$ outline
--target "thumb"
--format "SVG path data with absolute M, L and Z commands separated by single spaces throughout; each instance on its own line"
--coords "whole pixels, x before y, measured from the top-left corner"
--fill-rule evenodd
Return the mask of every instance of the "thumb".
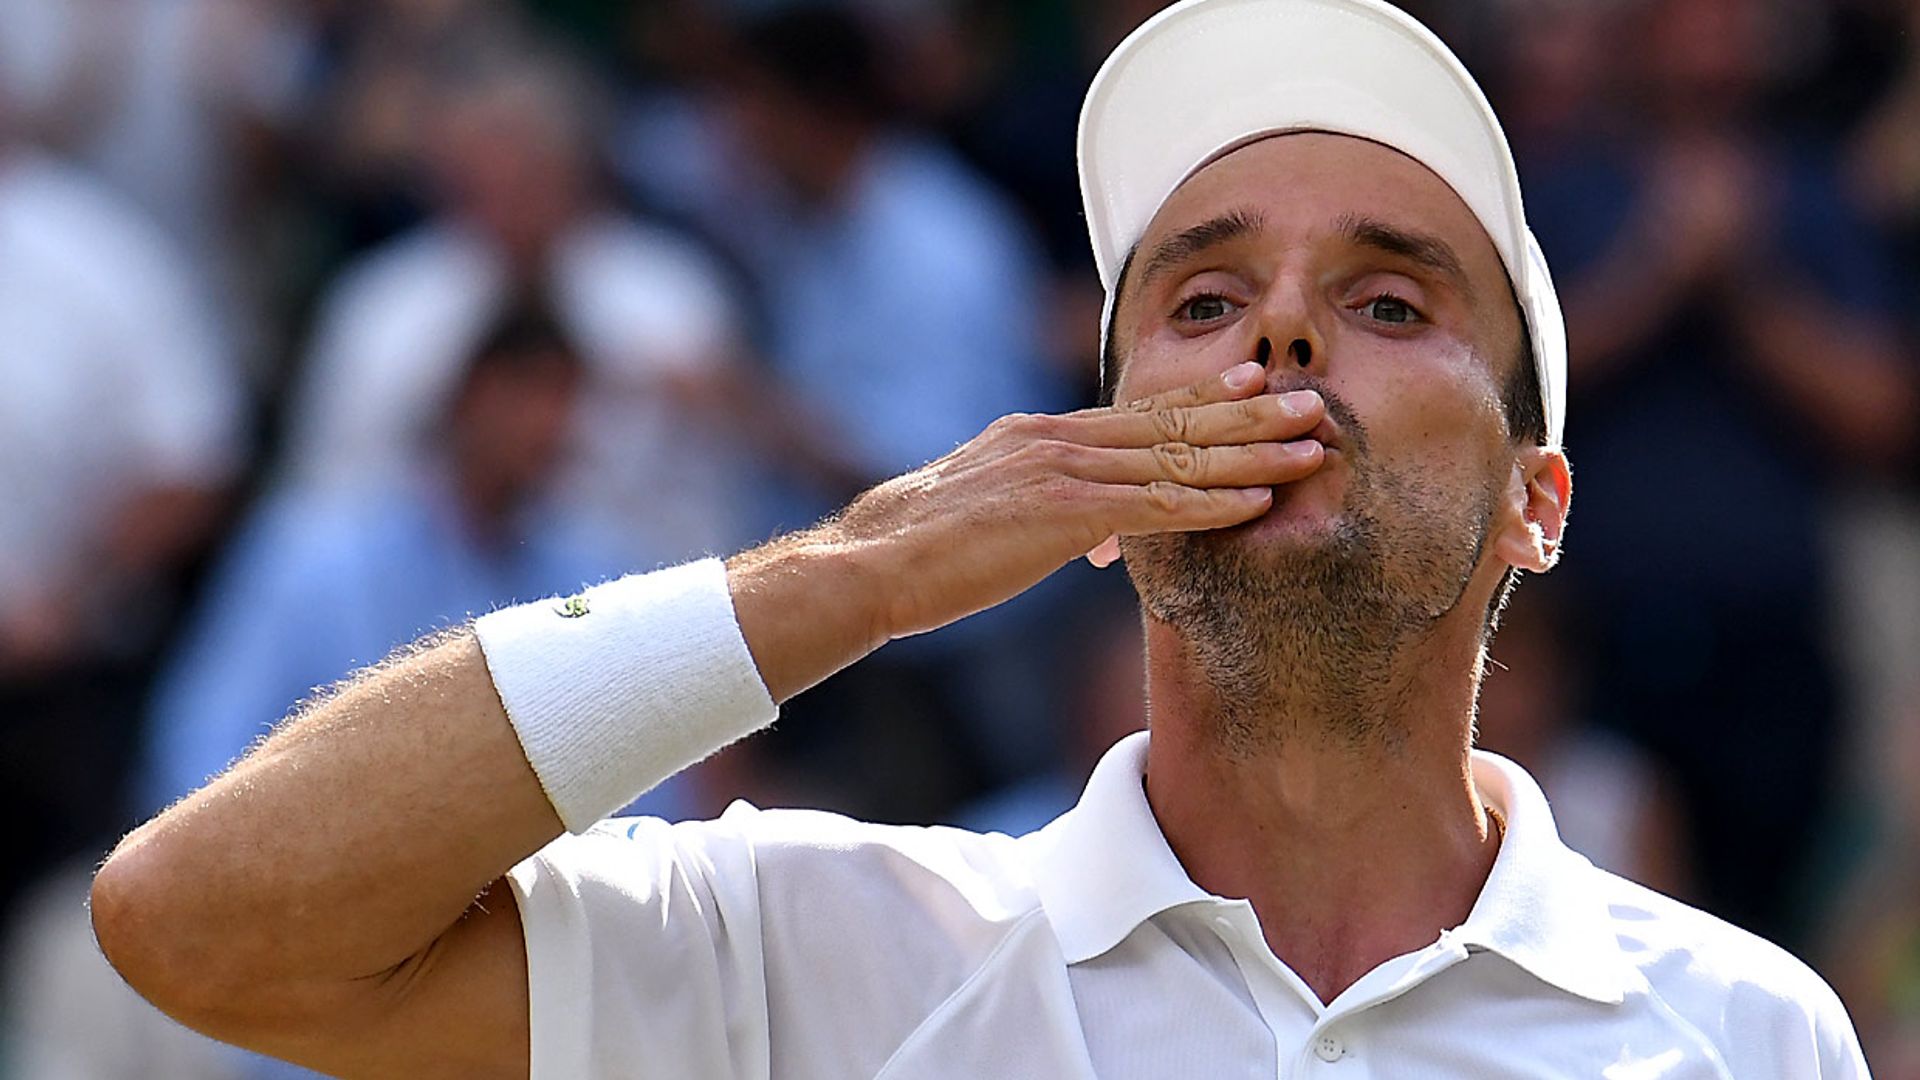
M 1120 559 L 1120 552 L 1117 536 L 1110 536 L 1084 556 L 1097 568 L 1106 568 Z

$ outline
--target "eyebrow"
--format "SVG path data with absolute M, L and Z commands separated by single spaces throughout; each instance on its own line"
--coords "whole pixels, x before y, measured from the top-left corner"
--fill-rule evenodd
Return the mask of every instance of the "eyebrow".
M 1459 258 L 1448 244 L 1436 236 L 1409 230 L 1372 218 L 1350 214 L 1342 217 L 1337 224 L 1341 234 L 1354 244 L 1407 259 L 1444 277 L 1470 302 L 1475 298 L 1475 291 Z
M 1155 247 L 1142 273 L 1141 282 L 1143 286 L 1173 267 L 1212 248 L 1260 232 L 1264 227 L 1264 219 L 1256 212 L 1243 209 L 1234 209 L 1188 228 L 1164 240 Z

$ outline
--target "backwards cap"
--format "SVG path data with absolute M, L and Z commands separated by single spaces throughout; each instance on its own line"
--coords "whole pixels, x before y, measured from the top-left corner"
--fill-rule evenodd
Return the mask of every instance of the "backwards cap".
M 1522 308 L 1537 367 L 1551 446 L 1559 446 L 1564 430 L 1567 345 L 1563 315 L 1541 250 L 1526 224 L 1513 157 L 1493 110 L 1475 81 L 1445 44 L 1416 20 L 1381 0 L 1182 0 L 1149 19 L 1116 48 L 1096 75 L 1083 107 L 1078 140 L 1080 179 L 1096 264 L 1107 291 L 1106 320 L 1112 318 L 1120 267 L 1168 196 L 1202 167 L 1251 141 L 1289 131 L 1322 131 L 1361 137 L 1400 151 L 1425 165 L 1450 186 L 1477 218 L 1498 251 Z

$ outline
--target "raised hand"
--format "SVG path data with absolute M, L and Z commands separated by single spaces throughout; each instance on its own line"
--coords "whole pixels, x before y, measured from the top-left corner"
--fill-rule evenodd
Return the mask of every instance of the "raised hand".
M 1321 420 L 1325 404 L 1310 390 L 1266 395 L 1264 370 L 1250 362 L 1192 385 L 1124 405 L 1057 415 L 1009 415 L 942 459 L 873 488 L 824 525 L 730 560 L 730 576 L 743 629 L 770 690 L 779 698 L 810 685 L 887 640 L 928 631 L 1012 598 L 1082 554 L 1111 562 L 1113 536 L 1222 528 L 1251 520 L 1271 507 L 1273 486 L 1298 481 L 1321 467 L 1323 447 L 1307 436 Z

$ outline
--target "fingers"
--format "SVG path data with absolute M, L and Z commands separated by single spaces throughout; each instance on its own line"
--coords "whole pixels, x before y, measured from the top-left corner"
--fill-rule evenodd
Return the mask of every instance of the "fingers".
M 1182 443 L 1195 446 L 1291 440 L 1305 435 L 1318 425 L 1324 414 L 1324 401 L 1313 391 L 1300 390 L 1282 394 L 1261 394 L 1240 399 L 1142 410 L 1129 408 L 1085 411 L 1066 417 L 1064 433 L 1074 441 L 1087 445 L 1143 449 L 1166 443 Z M 1198 392 L 1199 383 L 1187 390 Z
M 1235 488 L 1195 488 L 1161 480 L 1147 485 L 1099 485 L 1096 496 L 1107 504 L 1107 516 L 1116 535 L 1140 535 L 1160 532 L 1209 530 L 1240 524 L 1259 516 L 1271 506 L 1273 496 L 1271 487 Z M 1117 556 L 1117 542 L 1112 542 Z M 1103 543 L 1097 554 L 1108 545 Z
M 1258 392 L 1265 382 L 1265 371 L 1258 362 L 1246 361 L 1218 375 L 1160 394 L 1128 402 L 1115 407 L 1117 411 L 1140 413 L 1192 407 L 1243 398 Z
M 1068 469 L 1079 478 L 1107 484 L 1146 484 L 1162 481 L 1198 488 L 1273 486 L 1300 480 L 1317 470 L 1324 460 L 1324 447 L 1316 440 L 1306 439 L 1288 442 L 1261 442 L 1241 445 L 1197 446 L 1185 443 L 1161 443 L 1145 449 L 1088 449 L 1076 454 Z

